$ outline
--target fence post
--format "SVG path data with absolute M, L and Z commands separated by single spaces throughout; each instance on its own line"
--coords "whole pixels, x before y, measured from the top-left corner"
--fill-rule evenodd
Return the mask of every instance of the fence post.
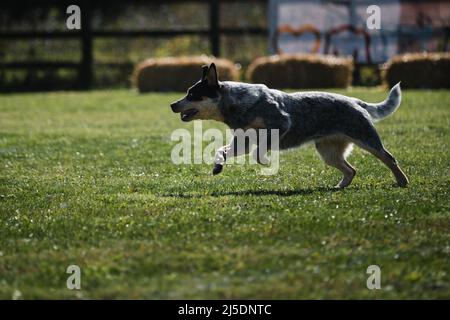
M 220 36 L 219 31 L 220 9 L 220 5 L 219 0 L 211 0 L 210 3 L 209 7 L 210 23 L 210 31 L 209 29 L 210 36 L 210 42 L 212 54 L 217 57 L 221 56 L 220 55 Z
M 444 38 L 442 51 L 446 52 L 447 50 L 449 40 L 450 36 L 450 27 L 444 27 L 444 31 L 443 29 L 444 34 Z
M 82 52 L 82 56 L 79 73 L 80 88 L 88 90 L 92 88 L 93 73 L 93 64 L 92 41 L 91 16 L 91 7 L 89 1 L 83 1 L 81 9 L 81 36 Z

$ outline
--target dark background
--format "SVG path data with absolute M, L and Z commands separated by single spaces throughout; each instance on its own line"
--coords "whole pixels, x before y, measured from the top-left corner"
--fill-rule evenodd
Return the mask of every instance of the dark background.
M 126 0 L 69 1 L 43 0 L 2 0 L 0 4 L 0 92 L 78 89 L 121 88 L 130 86 L 130 75 L 135 64 L 149 57 L 159 57 L 208 54 L 229 59 L 239 64 L 244 71 L 253 59 L 269 54 L 267 16 L 268 0 L 164 0 Z M 380 65 L 356 66 L 353 81 L 354 85 L 372 86 L 381 84 Z M 66 25 L 66 9 L 72 3 L 81 7 L 82 30 L 67 30 Z M 450 21 L 443 21 L 442 27 L 432 30 L 439 43 L 438 51 L 448 51 Z M 408 0 L 401 2 L 422 5 L 425 1 Z M 421 23 L 415 17 L 411 17 L 413 24 Z M 408 43 L 410 36 L 400 40 Z M 241 72 L 243 81 L 245 74 Z M 427 21 L 425 15 L 422 20 Z

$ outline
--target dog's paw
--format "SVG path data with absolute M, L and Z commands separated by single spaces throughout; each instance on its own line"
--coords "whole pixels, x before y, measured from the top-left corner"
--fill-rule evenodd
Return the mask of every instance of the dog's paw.
M 213 175 L 216 175 L 222 172 L 223 168 L 223 165 L 219 164 L 215 164 L 213 170 Z
M 397 185 L 402 188 L 406 188 L 409 183 L 409 181 L 407 177 L 405 176 L 404 178 L 400 179 L 397 181 Z
M 409 183 L 409 179 L 407 177 L 404 173 L 400 171 L 400 173 L 396 175 L 397 184 L 398 186 L 403 188 L 407 187 L 408 183 Z

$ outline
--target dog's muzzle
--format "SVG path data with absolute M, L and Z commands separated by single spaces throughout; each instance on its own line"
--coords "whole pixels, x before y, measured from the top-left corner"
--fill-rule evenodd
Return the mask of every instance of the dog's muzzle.
M 173 112 L 176 113 L 180 112 L 179 108 L 179 104 L 176 102 L 172 103 L 171 102 L 170 106 Z

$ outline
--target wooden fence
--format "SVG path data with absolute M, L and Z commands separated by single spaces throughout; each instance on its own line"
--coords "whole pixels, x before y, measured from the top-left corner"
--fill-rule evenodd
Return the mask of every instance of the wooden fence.
M 94 67 L 93 42 L 95 38 L 118 38 L 129 39 L 141 37 L 153 38 L 167 38 L 179 36 L 202 36 L 208 38 L 210 49 L 209 53 L 217 57 L 221 56 L 221 36 L 238 36 L 247 35 L 269 37 L 269 30 L 264 27 L 224 27 L 220 25 L 221 11 L 220 7 L 221 3 L 246 2 L 261 6 L 268 6 L 268 0 L 180 0 L 127 0 L 125 4 L 120 0 L 96 0 L 95 4 L 110 5 L 159 4 L 186 3 L 200 3 L 207 7 L 208 21 L 208 26 L 204 28 L 179 28 L 143 30 L 104 30 L 92 28 L 93 1 L 83 0 L 79 1 L 75 0 L 1 0 L 0 5 L 0 11 L 7 12 L 13 8 L 17 9 L 19 5 L 37 8 L 41 6 L 56 6 L 60 8 L 65 8 L 72 4 L 80 5 L 82 26 L 81 30 L 72 30 L 47 32 L 31 30 L 19 31 L 0 31 L 0 40 L 60 39 L 78 39 L 81 44 L 81 58 L 79 62 L 69 61 L 23 61 L 5 62 L 0 60 L 0 73 L 6 70 L 30 70 L 69 69 L 76 70 L 78 75 L 76 83 L 72 89 L 90 89 L 93 85 L 93 71 Z M 365 67 L 373 68 L 375 73 L 379 72 L 378 65 L 367 63 L 355 63 L 354 84 L 360 85 L 360 68 Z M 125 68 L 130 71 L 133 66 L 130 62 L 119 62 L 115 63 L 95 63 L 96 66 L 115 68 Z M 446 51 L 450 33 L 450 29 L 447 27 L 434 32 L 443 33 L 444 52 Z
M 56 5 L 61 7 L 73 4 L 79 5 L 81 12 L 81 30 L 74 30 L 47 32 L 29 30 L 17 32 L 10 31 L 6 32 L 0 32 L 0 40 L 60 39 L 79 39 L 81 43 L 81 59 L 80 63 L 69 61 L 14 62 L 0 62 L 0 69 L 26 69 L 70 68 L 78 70 L 78 80 L 77 88 L 86 89 L 92 88 L 93 82 L 93 68 L 94 64 L 93 53 L 93 38 L 135 38 L 139 37 L 160 38 L 165 38 L 179 36 L 190 36 L 195 35 L 209 37 L 210 53 L 218 58 L 221 54 L 221 36 L 227 35 L 231 36 L 251 35 L 268 36 L 268 29 L 260 27 L 236 27 L 228 28 L 220 27 L 220 3 L 237 2 L 237 0 L 187 0 L 191 3 L 198 2 L 208 6 L 209 24 L 208 28 L 189 28 L 150 30 L 117 30 L 113 31 L 99 30 L 92 30 L 91 24 L 92 16 L 92 1 L 59 1 L 55 0 L 15 1 L 3 0 L 0 5 L 1 9 L 6 10 L 13 6 L 17 6 L 17 1 L 30 6 L 39 7 L 39 5 Z M 179 0 L 150 0 L 146 1 L 138 0 L 127 0 L 125 4 L 145 4 L 187 2 Z M 102 63 L 101 66 L 118 67 L 130 67 L 130 63 Z M 243 2 L 253 2 L 259 5 L 266 5 L 267 0 L 246 0 Z M 97 0 L 96 3 L 102 2 L 109 3 L 124 3 L 119 0 Z

